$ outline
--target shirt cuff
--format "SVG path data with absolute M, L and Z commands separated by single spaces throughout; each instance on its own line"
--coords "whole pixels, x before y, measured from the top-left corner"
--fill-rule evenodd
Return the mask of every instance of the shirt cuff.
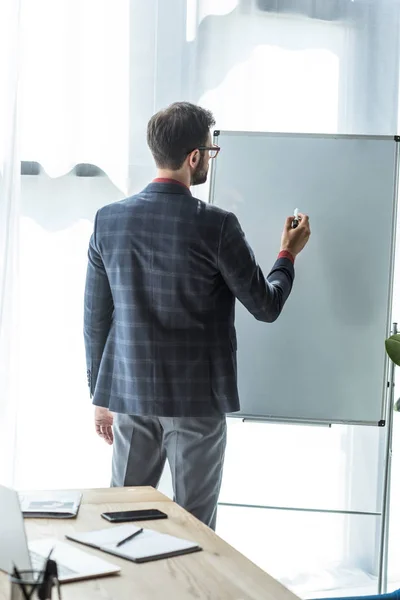
M 285 258 L 289 259 L 292 263 L 293 265 L 295 260 L 293 255 L 290 252 L 286 251 L 281 251 L 278 256 L 278 260 L 280 258 Z

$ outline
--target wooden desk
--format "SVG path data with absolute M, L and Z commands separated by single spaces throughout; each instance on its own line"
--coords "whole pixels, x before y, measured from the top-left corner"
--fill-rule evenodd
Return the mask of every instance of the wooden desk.
M 101 512 L 108 511 L 149 508 L 157 508 L 168 514 L 169 519 L 148 522 L 143 525 L 149 528 L 195 541 L 203 548 L 203 552 L 141 564 L 137 564 L 76 544 L 81 550 L 98 555 L 110 562 L 120 565 L 122 574 L 85 581 L 63 584 L 62 589 L 63 600 L 179 600 L 183 599 L 206 600 L 243 600 L 247 599 L 286 600 L 296 600 L 296 596 L 221 539 L 212 531 L 164 495 L 150 487 L 137 488 L 121 488 L 90 490 L 83 491 L 83 499 L 77 519 L 69 520 L 25 519 L 29 539 L 55 537 L 62 540 L 67 532 L 93 530 L 113 526 L 100 517 Z M 9 600 L 8 576 L 0 572 L 0 600 Z

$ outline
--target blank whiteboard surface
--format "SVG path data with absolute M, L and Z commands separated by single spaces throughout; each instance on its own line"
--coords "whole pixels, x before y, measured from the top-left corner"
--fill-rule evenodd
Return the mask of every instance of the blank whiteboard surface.
M 236 326 L 238 338 L 238 378 L 241 406 L 240 416 L 305 422 L 378 424 L 384 417 L 387 364 L 384 345 L 385 336 L 389 333 L 393 252 L 393 237 L 397 179 L 397 144 L 394 138 L 220 132 L 216 140 L 222 149 L 216 163 L 210 200 L 217 205 L 236 214 L 266 276 L 279 252 L 281 234 L 286 216 L 291 215 L 295 207 L 310 215 L 312 234 L 308 245 L 296 260 L 294 288 L 280 316 L 274 324 L 259 323 L 237 301 L 236 308 Z

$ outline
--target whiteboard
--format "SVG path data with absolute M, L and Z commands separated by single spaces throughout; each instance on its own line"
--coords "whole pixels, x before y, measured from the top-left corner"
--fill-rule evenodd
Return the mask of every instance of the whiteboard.
M 236 416 L 259 419 L 313 423 L 352 423 L 384 425 L 388 366 L 383 342 L 390 331 L 395 222 L 397 198 L 398 138 L 382 137 L 229 132 L 215 132 L 215 141 L 222 148 L 213 168 L 210 190 L 210 202 L 236 214 L 266 277 L 275 260 L 285 219 L 296 207 L 310 216 L 312 233 L 309 244 L 296 260 L 294 287 L 281 315 L 274 324 L 257 322 L 240 303 L 236 301 L 236 326 L 238 338 L 238 380 L 241 410 Z

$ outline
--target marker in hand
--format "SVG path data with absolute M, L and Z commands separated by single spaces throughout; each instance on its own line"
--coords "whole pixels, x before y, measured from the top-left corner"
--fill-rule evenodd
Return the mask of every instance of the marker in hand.
M 299 209 L 297 208 L 295 208 L 294 213 L 294 218 L 292 222 L 292 229 L 297 228 L 297 227 L 299 224 L 299 217 L 298 219 Z

